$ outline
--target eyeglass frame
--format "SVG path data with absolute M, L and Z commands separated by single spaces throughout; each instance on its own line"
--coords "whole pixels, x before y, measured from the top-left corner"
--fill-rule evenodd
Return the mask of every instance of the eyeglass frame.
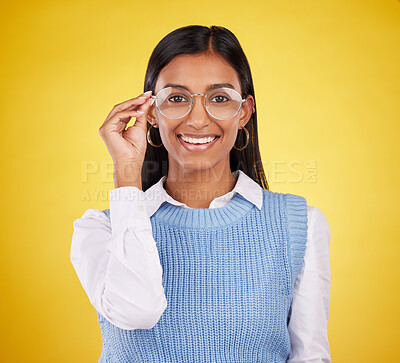
M 189 107 L 189 109 L 183 116 L 177 117 L 172 118 L 163 114 L 156 102 L 156 106 L 160 113 L 165 117 L 172 119 L 179 119 L 184 117 L 188 115 L 191 111 L 193 107 L 194 102 L 193 101 L 193 96 L 205 96 L 204 101 L 204 107 L 209 115 L 214 118 L 221 120 L 227 120 L 232 118 L 238 114 L 242 107 L 244 102 L 246 102 L 246 99 L 241 99 L 241 103 L 239 108 L 234 115 L 228 118 L 220 118 L 216 117 L 210 113 L 206 104 L 207 98 L 208 95 L 212 92 L 219 89 L 224 89 L 226 88 L 235 92 L 241 97 L 242 97 L 240 93 L 236 90 L 232 88 L 228 87 L 220 87 L 212 89 L 206 94 L 196 93 L 192 94 L 186 89 L 182 87 L 176 86 L 173 87 L 171 86 L 162 89 L 156 94 L 158 95 L 152 95 L 151 97 L 156 100 L 159 93 L 164 90 L 170 88 L 178 88 L 183 90 L 187 92 L 191 97 L 191 103 Z

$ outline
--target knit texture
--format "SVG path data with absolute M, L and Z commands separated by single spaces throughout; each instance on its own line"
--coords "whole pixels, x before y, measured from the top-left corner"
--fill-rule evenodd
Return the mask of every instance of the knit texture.
M 261 210 L 238 193 L 230 202 L 221 208 L 203 209 L 190 209 L 178 207 L 165 201 L 150 218 L 163 270 L 163 284 L 168 305 L 155 326 L 149 329 L 124 330 L 113 325 L 97 312 L 103 340 L 102 353 L 99 362 L 160 362 L 165 363 L 206 362 L 253 363 L 258 362 L 279 363 L 286 362 L 291 350 L 291 345 L 287 326 L 294 285 L 303 263 L 307 237 L 307 204 L 303 197 L 291 194 L 276 193 L 263 189 L 263 206 Z M 105 213 L 109 218 L 109 209 Z

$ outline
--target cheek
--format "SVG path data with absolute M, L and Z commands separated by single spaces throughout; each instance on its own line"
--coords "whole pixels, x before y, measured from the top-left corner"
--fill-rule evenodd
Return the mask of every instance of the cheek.
M 167 122 L 164 121 L 159 119 L 159 130 L 161 138 L 165 148 L 166 148 L 168 152 L 169 152 L 173 151 L 170 149 L 178 147 L 176 146 L 179 141 L 177 137 L 176 130 L 179 124 L 174 123 L 170 120 Z
M 221 127 L 225 141 L 232 141 L 232 143 L 235 141 L 238 133 L 239 124 L 237 119 L 237 121 L 235 120 L 236 121 L 232 122 L 221 125 Z

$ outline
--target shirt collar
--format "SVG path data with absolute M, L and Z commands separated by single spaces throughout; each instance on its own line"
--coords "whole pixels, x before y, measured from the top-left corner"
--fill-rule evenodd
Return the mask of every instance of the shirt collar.
M 222 196 L 218 197 L 213 200 L 230 199 L 234 197 L 238 193 L 256 206 L 261 210 L 263 201 L 263 194 L 261 186 L 241 170 L 237 170 L 232 173 L 237 181 L 233 190 Z M 159 181 L 146 190 L 145 194 L 148 214 L 151 216 L 155 213 L 163 202 L 166 201 L 174 205 L 185 207 L 189 207 L 184 203 L 180 202 L 172 198 L 166 191 L 163 184 L 167 177 L 165 174 Z

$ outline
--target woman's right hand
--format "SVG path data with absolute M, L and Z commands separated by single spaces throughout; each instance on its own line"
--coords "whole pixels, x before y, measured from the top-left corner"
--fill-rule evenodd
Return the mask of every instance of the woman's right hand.
M 151 90 L 135 98 L 131 99 L 116 105 L 111 111 L 103 124 L 99 130 L 100 135 L 105 143 L 114 163 L 114 178 L 115 188 L 127 186 L 135 186 L 142 191 L 142 175 L 141 175 L 147 144 L 147 113 L 154 100 L 151 96 Z M 125 129 L 127 125 L 132 117 L 137 117 L 134 125 Z
M 146 134 L 147 132 L 147 113 L 154 100 L 151 96 L 151 90 L 135 98 L 123 102 L 114 106 L 99 130 L 100 135 L 105 143 L 110 154 L 115 164 L 123 162 L 133 164 L 141 169 L 144 161 L 147 144 Z M 137 117 L 134 125 L 127 128 L 126 127 L 132 117 Z

